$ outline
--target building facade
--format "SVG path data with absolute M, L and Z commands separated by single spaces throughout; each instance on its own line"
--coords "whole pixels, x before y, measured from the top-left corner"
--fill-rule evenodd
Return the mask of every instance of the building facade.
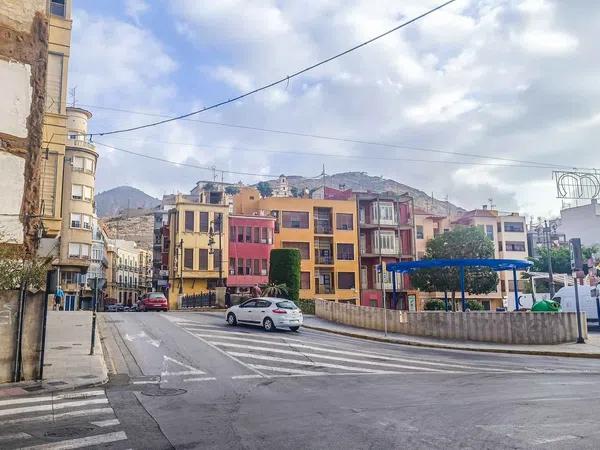
M 416 310 L 416 295 L 411 288 L 408 276 L 397 276 L 397 305 L 393 301 L 393 291 L 392 280 L 389 272 L 383 269 L 383 286 L 380 265 L 381 261 L 384 267 L 389 263 L 415 260 L 414 225 L 413 202 L 411 197 L 388 194 L 355 193 L 358 216 L 358 225 L 361 304 L 365 306 L 383 306 L 383 299 L 385 295 L 386 306 L 393 309 Z
M 213 289 L 219 285 L 224 286 L 228 271 L 228 232 L 229 228 L 228 215 L 229 208 L 224 199 L 223 192 L 201 192 L 197 195 L 177 195 L 174 202 L 174 206 L 169 212 L 168 220 L 169 240 L 169 304 L 171 309 L 177 309 L 179 296 L 197 294 Z
M 585 205 L 562 209 L 560 213 L 560 218 L 556 222 L 557 227 L 556 232 L 565 236 L 567 241 L 572 238 L 580 238 L 582 245 L 589 246 L 600 244 L 600 233 L 597 231 L 600 230 L 600 206 L 597 199 L 592 199 L 590 203 Z
M 227 287 L 234 292 L 239 292 L 254 286 L 264 285 L 268 283 L 268 274 L 270 254 L 271 250 L 274 246 L 273 240 L 275 224 L 275 218 L 268 216 L 246 216 L 230 215 L 229 220 L 229 237 L 228 241 L 229 251 L 229 269 L 227 279 Z
M 45 0 L 2 0 L 0 7 L 0 26 L 2 30 L 0 50 L 0 84 L 2 93 L 0 103 L 0 194 L 0 242 L 23 245 L 27 253 L 32 255 L 37 248 L 40 225 L 39 221 L 40 207 L 39 191 L 41 180 L 40 172 L 42 163 L 44 103 L 46 92 L 47 65 L 49 61 L 49 30 L 48 7 Z
M 153 213 L 154 218 L 153 233 L 152 268 L 152 286 L 155 291 L 162 292 L 168 297 L 169 281 L 169 257 L 170 237 L 168 220 L 169 214 L 169 210 L 174 207 L 175 195 L 165 195 L 160 205 Z

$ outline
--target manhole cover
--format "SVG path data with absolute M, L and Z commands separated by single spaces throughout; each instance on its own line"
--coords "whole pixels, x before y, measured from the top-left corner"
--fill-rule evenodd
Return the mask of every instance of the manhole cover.
M 185 389 L 167 388 L 163 388 L 165 389 L 159 389 L 145 390 L 141 391 L 142 394 L 148 396 L 174 396 L 183 394 L 187 392 Z
M 87 426 L 77 427 L 69 426 L 71 427 L 66 427 L 50 430 L 44 433 L 44 437 L 57 438 L 67 438 L 79 436 L 82 434 L 90 432 L 95 430 L 95 427 Z

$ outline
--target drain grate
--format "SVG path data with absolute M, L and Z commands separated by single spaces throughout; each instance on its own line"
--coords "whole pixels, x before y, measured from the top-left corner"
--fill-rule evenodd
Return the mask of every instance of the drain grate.
M 77 437 L 95 430 L 97 428 L 90 426 L 82 426 L 78 427 L 72 426 L 57 428 L 45 432 L 44 435 L 45 437 L 54 438 L 66 438 Z
M 24 387 L 23 389 L 28 392 L 33 392 L 38 391 L 43 389 L 43 386 L 41 385 L 33 385 L 35 386 Z
M 141 391 L 141 394 L 148 396 L 175 396 L 184 394 L 188 391 L 184 389 L 168 388 L 162 388 L 157 389 L 145 390 Z

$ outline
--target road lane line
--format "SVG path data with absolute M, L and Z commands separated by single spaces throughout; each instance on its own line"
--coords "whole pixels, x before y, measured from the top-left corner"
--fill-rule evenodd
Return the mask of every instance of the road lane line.
M 214 377 L 198 377 L 194 378 L 184 378 L 183 380 L 184 382 L 207 381 L 214 381 L 217 379 Z
M 132 384 L 155 384 L 161 382 L 158 380 L 142 380 L 138 381 L 133 381 Z
M 231 379 L 250 379 L 263 378 L 262 376 L 255 374 L 250 374 L 246 375 L 242 375 L 232 376 Z M 264 366 L 250 365 L 253 367 L 259 369 L 262 367 L 268 368 L 268 366 Z
M 284 335 L 279 336 L 275 335 L 270 336 L 265 334 L 249 333 L 240 332 L 236 331 L 220 331 L 205 330 L 211 332 L 212 337 L 219 337 L 213 334 L 235 335 L 251 337 L 258 337 L 267 339 L 270 341 L 280 340 L 283 339 L 291 341 L 300 343 L 305 342 L 299 339 L 291 338 L 287 337 Z M 191 330 L 185 330 L 193 334 L 195 332 Z
M 73 407 L 89 405 L 96 404 L 107 404 L 109 399 L 103 398 L 101 399 L 95 399 L 91 400 L 77 401 L 53 404 L 32 406 L 7 409 L 0 410 L 0 416 L 5 416 L 24 413 L 34 412 L 49 411 L 63 409 Z
M 90 436 L 83 438 L 74 439 L 32 446 L 23 448 L 23 450 L 64 450 L 81 448 L 83 447 L 96 446 L 103 444 L 126 440 L 127 436 L 125 432 L 119 431 L 100 435 Z
M 579 437 L 578 436 L 570 435 L 563 435 L 552 438 L 548 438 L 538 439 L 533 440 L 533 445 L 538 445 L 547 444 L 551 443 L 564 441 L 566 440 L 579 439 Z
M 298 375 L 320 375 L 324 374 L 323 372 L 309 371 L 297 369 L 292 369 L 281 367 L 276 367 L 261 365 L 253 365 L 251 366 L 264 370 L 269 370 L 277 372 L 281 372 Z
M 263 355 L 249 353 L 233 352 L 227 352 L 228 354 L 239 357 L 269 361 L 286 363 L 318 367 L 348 370 L 353 371 L 372 373 L 386 373 L 383 371 L 365 368 L 361 368 L 334 364 L 309 361 L 303 361 L 284 358 L 274 357 Z M 394 373 L 390 371 L 389 373 Z
M 17 433 L 3 435 L 0 435 L 0 442 L 5 442 L 13 440 L 20 440 L 33 438 L 30 434 L 22 432 Z
M 104 395 L 104 390 L 98 390 L 96 391 L 91 391 L 76 393 L 71 393 L 59 394 L 52 396 L 30 397 L 13 399 L 5 400 L 0 400 L 0 406 L 12 405 L 16 404 L 39 403 L 48 401 L 68 399 L 83 398 Z
M 416 370 L 428 372 L 445 372 L 448 370 L 442 369 L 437 369 L 426 367 L 413 366 L 409 365 L 394 364 L 383 362 L 366 361 L 362 360 L 340 357 L 325 355 L 314 353 L 302 353 L 292 350 L 287 350 L 275 349 L 264 347 L 260 347 L 222 342 L 212 342 L 216 345 L 227 347 L 237 348 L 249 350 L 254 350 L 291 355 L 303 356 L 311 358 L 317 358 L 356 364 L 385 367 L 403 369 Z
M 99 427 L 106 427 L 113 426 L 121 424 L 120 423 L 119 419 L 109 419 L 105 420 L 97 421 L 90 422 L 90 423 Z
M 29 417 L 24 417 L 13 419 L 4 420 L 0 421 L 0 425 L 10 425 L 20 423 L 43 421 L 47 421 L 51 422 L 59 419 L 66 418 L 88 416 L 107 414 L 111 414 L 114 415 L 112 408 L 94 408 L 94 409 L 70 411 L 63 413 L 45 415 Z

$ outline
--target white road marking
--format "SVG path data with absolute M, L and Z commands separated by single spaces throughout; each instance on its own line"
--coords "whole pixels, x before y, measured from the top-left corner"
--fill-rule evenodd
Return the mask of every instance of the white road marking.
M 292 369 L 281 367 L 274 367 L 262 365 L 251 365 L 257 369 L 266 370 L 270 370 L 276 372 L 282 372 L 291 374 L 302 375 L 320 375 L 324 372 L 308 371 L 297 369 Z
M 86 398 L 105 394 L 103 390 L 97 390 L 95 391 L 90 391 L 75 393 L 71 393 L 59 394 L 52 396 L 30 397 L 21 398 L 4 400 L 0 400 L 0 406 L 12 405 L 16 404 L 39 403 L 48 401 L 81 398 Z
M 127 436 L 125 432 L 119 431 L 100 435 L 90 436 L 83 438 L 74 439 L 38 445 L 24 448 L 24 450 L 62 450 L 73 449 L 92 446 L 126 440 Z
M 133 384 L 148 384 L 159 383 L 159 380 L 139 380 L 137 381 L 133 381 L 132 385 Z
M 160 377 L 171 376 L 196 375 L 201 375 L 207 373 L 197 368 L 167 356 L 165 354 L 163 357 L 163 370 Z M 166 370 L 169 362 L 170 362 L 185 368 L 189 370 L 186 370 L 173 372 Z
M 130 335 L 126 333 L 125 336 L 126 339 L 131 342 L 136 338 L 132 336 L 130 336 Z
M 326 359 L 336 361 L 366 365 L 403 369 L 418 370 L 428 372 L 448 372 L 444 369 L 436 369 L 432 368 L 407 365 L 393 364 L 389 363 L 360 360 L 348 358 L 325 355 L 314 353 L 302 353 L 292 350 L 287 350 L 275 349 L 264 347 L 259 347 L 244 345 L 222 342 L 212 342 L 216 345 L 227 347 L 239 348 L 249 350 L 257 350 L 290 355 L 303 356 L 314 358 Z
M 106 414 L 110 414 L 114 415 L 112 408 L 94 408 L 94 409 L 71 411 L 63 413 L 45 415 L 30 417 L 25 417 L 19 418 L 0 421 L 0 425 L 9 425 L 18 423 L 42 421 L 53 421 L 64 418 L 87 416 Z
M 535 445 L 539 445 L 557 442 L 563 441 L 567 440 L 578 439 L 578 437 L 573 435 L 563 435 L 552 438 L 537 439 L 533 441 L 534 446 Z
M 4 442 L 14 440 L 30 439 L 32 436 L 29 434 L 23 432 L 19 432 L 19 433 L 8 434 L 4 435 L 0 435 L 0 442 Z
M 119 419 L 106 419 L 108 420 L 96 421 L 90 423 L 99 427 L 106 427 L 113 426 L 121 424 L 120 423 Z
M 373 373 L 383 373 L 386 371 L 382 371 L 364 368 L 360 368 L 320 362 L 307 361 L 303 361 L 291 359 L 281 358 L 263 355 L 237 352 L 227 352 L 228 354 L 239 357 L 263 360 L 277 362 L 311 366 L 339 369 L 362 372 Z
M 214 381 L 217 379 L 214 377 L 199 377 L 195 378 L 184 378 L 183 381 L 185 382 L 210 381 Z
M 262 343 L 277 346 L 299 348 L 326 352 L 354 356 L 364 356 L 373 359 L 378 359 L 386 361 L 393 361 L 414 363 L 445 367 L 451 367 L 496 372 L 505 372 L 513 369 L 509 369 L 482 367 L 478 365 L 469 365 L 449 363 L 436 362 L 411 358 L 402 358 L 390 356 L 378 353 L 369 353 L 358 351 L 352 351 L 333 349 L 308 345 L 303 344 L 267 341 L 259 339 L 243 338 L 235 336 L 217 336 L 206 334 L 196 334 L 206 338 L 232 340 L 248 342 Z M 520 374 L 524 370 L 519 370 Z
M 146 341 L 152 345 L 157 348 L 160 347 L 162 341 L 158 340 L 149 339 Z
M 77 401 L 43 405 L 32 406 L 15 408 L 8 409 L 4 409 L 0 410 L 0 416 L 5 416 L 24 413 L 35 412 L 58 410 L 73 407 L 89 405 L 96 404 L 107 404 L 108 400 L 105 398 L 97 399 Z
M 264 378 L 260 375 L 256 374 L 250 374 L 246 375 L 242 375 L 232 376 L 231 379 L 249 379 Z M 250 365 L 253 366 L 255 368 L 259 369 L 261 368 L 256 366 L 257 365 Z M 265 367 L 268 368 L 268 366 L 261 366 L 261 367 Z
M 231 331 L 221 330 L 217 331 L 209 330 L 204 330 L 211 333 L 212 337 L 219 337 L 213 335 L 217 334 L 232 335 L 245 336 L 250 338 L 253 337 L 258 337 L 272 341 L 284 339 L 287 341 L 299 342 L 300 343 L 305 342 L 299 339 L 289 338 L 284 335 L 269 335 L 265 334 L 247 333 L 235 331 Z M 194 334 L 194 330 L 185 330 Z

